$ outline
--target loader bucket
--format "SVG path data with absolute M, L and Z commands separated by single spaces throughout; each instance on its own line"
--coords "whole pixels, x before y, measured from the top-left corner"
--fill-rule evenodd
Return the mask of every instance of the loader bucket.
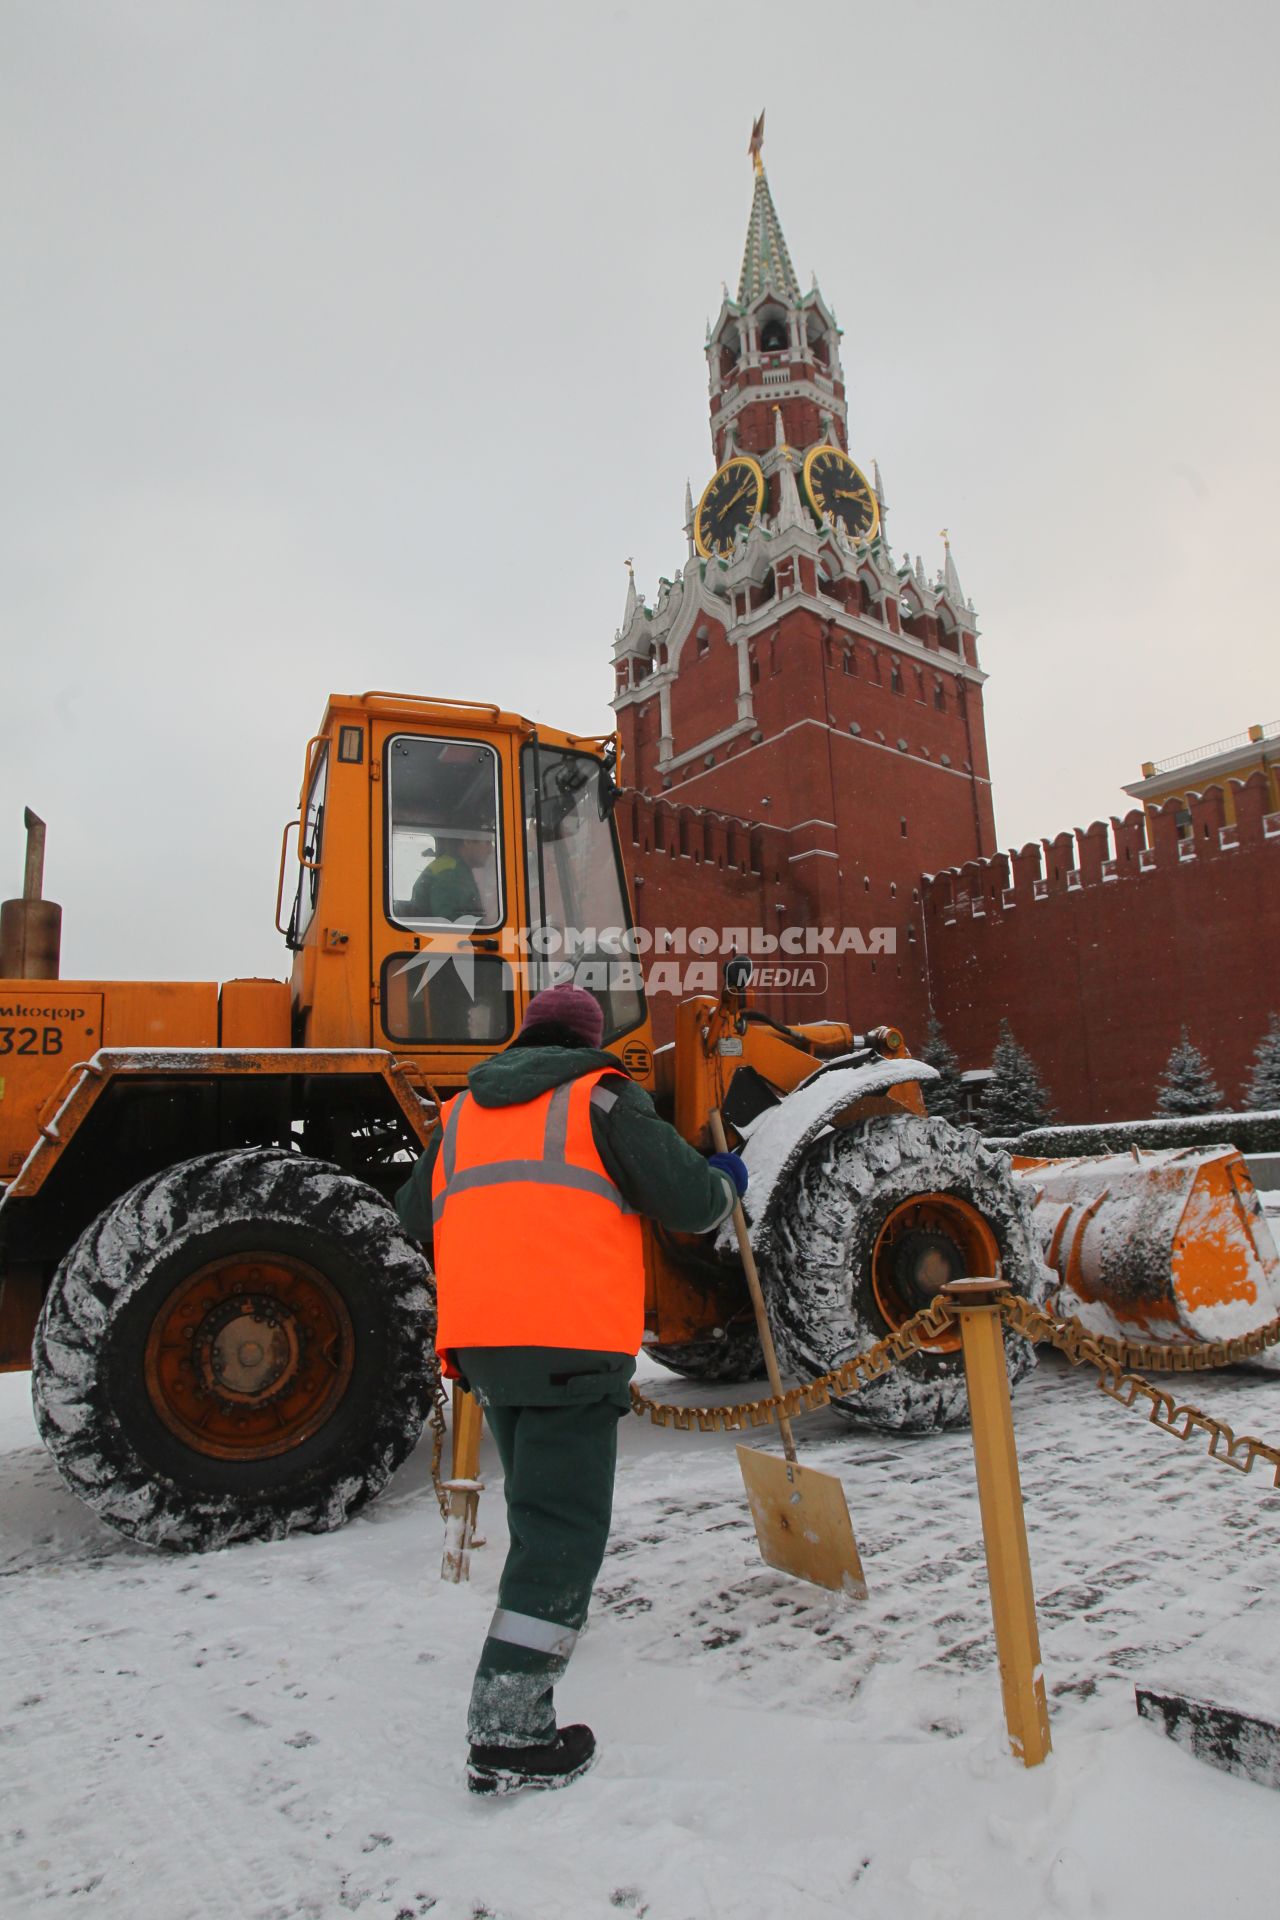
M 1259 1328 L 1280 1312 L 1280 1257 L 1241 1154 L 1231 1147 L 1155 1151 L 1058 1160 L 1014 1159 L 1014 1172 L 1032 1187 L 1046 1261 L 1059 1275 L 1058 1311 L 1075 1315 L 1094 1333 L 1177 1345 L 1231 1339 Z

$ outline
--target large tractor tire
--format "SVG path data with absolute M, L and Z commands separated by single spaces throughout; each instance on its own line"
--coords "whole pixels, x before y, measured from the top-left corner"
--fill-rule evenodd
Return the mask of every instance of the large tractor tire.
M 1000 1273 L 1016 1290 L 1041 1303 L 1051 1288 L 1027 1195 L 1011 1177 L 1006 1155 L 940 1119 L 879 1117 L 819 1136 L 774 1199 L 760 1241 L 762 1282 L 780 1352 L 789 1370 L 805 1379 L 832 1369 L 903 1324 L 953 1278 Z M 954 1331 L 855 1393 L 832 1402 L 854 1424 L 895 1432 L 926 1433 L 968 1421 L 968 1404 L 958 1332 Z M 1034 1349 L 1022 1337 L 1005 1335 L 1011 1380 L 1034 1366 Z
M 274 1149 L 247 1149 L 191 1159 L 143 1182 L 102 1212 L 71 1250 L 56 1275 L 35 1332 L 32 1396 L 39 1430 L 68 1486 L 114 1528 L 151 1546 L 201 1551 L 239 1541 L 334 1529 L 379 1492 L 420 1436 L 435 1391 L 434 1298 L 429 1269 L 380 1195 L 334 1166 Z

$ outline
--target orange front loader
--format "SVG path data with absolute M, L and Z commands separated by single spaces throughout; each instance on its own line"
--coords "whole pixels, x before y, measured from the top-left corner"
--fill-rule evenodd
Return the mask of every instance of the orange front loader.
M 921 1087 L 933 1076 L 893 1030 L 781 1026 L 753 1006 L 744 968 L 731 962 L 723 990 L 679 1006 L 674 1046 L 654 1056 L 614 815 L 613 742 L 544 729 L 495 706 L 372 693 L 332 697 L 306 753 L 299 807 L 282 840 L 276 922 L 294 959 L 290 982 L 70 982 L 57 978 L 57 910 L 43 900 L 34 847 L 22 900 L 5 904 L 0 992 L 0 1366 L 31 1366 L 38 1425 L 66 1481 L 115 1527 L 152 1544 L 189 1548 L 337 1525 L 378 1491 L 416 1442 L 435 1391 L 431 1273 L 386 1203 L 468 1070 L 512 1039 L 529 995 L 567 967 L 602 1000 L 607 1043 L 689 1140 L 705 1147 L 708 1110 L 720 1107 L 751 1167 L 750 1234 L 784 1364 L 799 1373 L 822 1372 L 910 1316 L 952 1278 L 1002 1271 L 1020 1290 L 1042 1299 L 1050 1286 L 1026 1184 L 1013 1180 L 1005 1154 L 925 1113 Z M 693 1241 L 650 1233 L 646 1341 L 666 1364 L 696 1379 L 750 1378 L 760 1368 L 756 1334 L 733 1236 Z M 859 1394 L 850 1414 L 889 1429 L 923 1431 L 966 1417 L 962 1356 L 949 1338 Z M 1015 1372 L 1031 1365 L 1030 1348 L 1010 1342 Z M 531 1271 L 556 1250 L 530 1246 Z

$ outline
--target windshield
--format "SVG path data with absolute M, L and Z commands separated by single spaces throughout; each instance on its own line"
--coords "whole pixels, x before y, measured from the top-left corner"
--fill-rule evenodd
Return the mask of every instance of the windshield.
M 611 789 L 602 763 L 590 754 L 530 745 L 522 753 L 526 864 L 533 956 L 541 961 L 536 980 L 538 987 L 569 979 L 593 992 L 604 1010 L 606 1042 L 637 1027 L 645 1015 L 639 962 L 628 953 L 625 941 L 630 925 L 620 857 L 608 802 Z

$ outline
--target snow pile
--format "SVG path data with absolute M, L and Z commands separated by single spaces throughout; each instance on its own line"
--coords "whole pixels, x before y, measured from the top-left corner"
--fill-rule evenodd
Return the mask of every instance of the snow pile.
M 1266 1153 L 1280 1150 L 1280 1110 L 1218 1113 L 1192 1118 L 1139 1119 L 1087 1125 L 1068 1125 L 1037 1128 L 997 1142 L 1015 1153 L 1060 1158 L 1127 1152 L 1134 1146 L 1167 1149 L 1178 1147 L 1216 1147 L 1233 1145 L 1244 1154 Z
M 240 1547 L 202 1557 L 153 1554 L 105 1530 L 64 1491 L 34 1438 L 23 1375 L 0 1379 L 0 1446 L 5 1447 L 0 1722 L 6 1762 L 0 1901 L 9 1920 L 337 1920 L 351 1912 L 387 1920 L 769 1920 L 854 1915 L 859 1920 L 1052 1920 L 1052 1916 L 1262 1914 L 1274 1873 L 1276 1793 L 1203 1766 L 1137 1719 L 1134 1678 L 1253 1603 L 1280 1579 L 1280 1501 L 1263 1476 L 1230 1474 L 1093 1392 L 1090 1378 L 1049 1359 L 1017 1392 L 1015 1408 L 1055 1751 L 1045 1767 L 1024 1771 L 1006 1754 L 968 1435 L 900 1442 L 850 1431 L 825 1412 L 799 1424 L 803 1457 L 844 1480 L 871 1592 L 863 1604 L 805 1587 L 760 1563 L 730 1435 L 671 1436 L 636 1420 L 623 1423 L 615 1530 L 589 1626 L 560 1693 L 561 1717 L 592 1722 L 604 1750 L 597 1770 L 563 1794 L 491 1804 L 468 1798 L 463 1783 L 465 1703 L 505 1544 L 497 1464 L 486 1437 L 481 1531 L 470 1588 L 439 1584 L 442 1532 L 421 1447 L 380 1499 L 339 1534 Z M 1277 1437 L 1280 1401 L 1273 1378 L 1196 1378 L 1192 1398 L 1241 1430 Z M 680 1385 L 641 1358 L 642 1385 L 698 1402 L 709 1389 Z
M 1188 1648 L 1153 1663 L 1152 1671 L 1142 1674 L 1137 1693 L 1138 1709 L 1189 1751 L 1237 1775 L 1280 1790 L 1280 1610 L 1273 1600 L 1261 1600 L 1240 1615 L 1207 1632 Z

